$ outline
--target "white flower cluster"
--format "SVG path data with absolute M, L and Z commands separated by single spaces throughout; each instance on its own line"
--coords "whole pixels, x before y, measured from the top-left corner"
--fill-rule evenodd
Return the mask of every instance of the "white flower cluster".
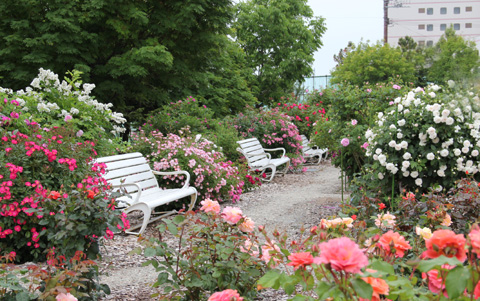
M 68 108 L 60 108 L 57 103 L 52 103 L 43 99 L 43 92 L 50 92 L 55 89 L 63 95 L 68 97 L 72 96 L 76 98 L 80 101 L 100 112 L 104 115 L 107 122 L 113 121 L 116 125 L 112 125 L 114 135 L 126 131 L 122 124 L 127 122 L 122 113 L 112 112 L 110 108 L 114 106 L 111 103 L 105 104 L 99 102 L 89 95 L 96 85 L 87 83 L 81 85 L 77 81 L 74 85 L 78 90 L 71 91 L 74 87 L 64 80 L 60 82 L 58 75 L 51 71 L 40 68 L 38 75 L 25 90 L 16 91 L 16 96 L 31 96 L 38 102 L 36 106 L 38 112 L 49 113 L 58 118 L 63 118 L 69 115 L 73 116 L 82 114 L 79 109 L 72 107 L 67 111 Z M 0 88 L 0 92 L 9 94 L 13 94 L 13 90 Z M 27 111 L 26 103 L 23 101 L 18 103 L 23 107 L 23 110 Z M 86 120 L 87 116 L 81 117 Z M 61 109 L 60 113 L 55 112 Z
M 422 186 L 427 172 L 432 169 L 440 177 L 446 177 L 448 173 L 455 174 L 459 172 L 474 174 L 480 170 L 479 152 L 480 148 L 480 113 L 474 112 L 471 105 L 479 97 L 473 94 L 466 96 L 462 94 L 447 94 L 439 92 L 441 88 L 436 85 L 431 85 L 425 89 L 418 88 L 401 97 L 394 100 L 391 110 L 378 113 L 377 126 L 365 133 L 369 146 L 365 155 L 370 156 L 384 168 L 377 173 L 377 178 L 382 179 L 386 177 L 385 172 L 396 174 L 400 170 L 403 177 L 411 177 L 417 186 Z M 444 98 L 438 100 L 439 94 Z M 421 168 L 422 164 L 427 168 Z

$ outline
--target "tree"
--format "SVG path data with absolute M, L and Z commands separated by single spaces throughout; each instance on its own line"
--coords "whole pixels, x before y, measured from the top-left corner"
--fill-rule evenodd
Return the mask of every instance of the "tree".
M 471 41 L 467 41 L 462 37 L 455 34 L 455 30 L 452 27 L 448 28 L 434 47 L 428 49 L 429 58 L 427 62 L 430 64 L 428 71 L 427 77 L 429 81 L 441 84 L 447 82 L 448 80 L 461 81 L 471 78 L 478 75 L 480 65 L 479 52 L 475 45 L 475 43 Z
M 248 86 L 241 77 L 251 72 L 241 63 L 232 63 L 227 73 L 219 65 L 232 55 L 241 57 L 242 53 L 233 49 L 235 45 L 226 41 L 234 11 L 231 0 L 195 0 L 167 1 L 145 0 L 141 1 L 93 0 L 64 1 L 52 0 L 37 1 L 31 0 L 1 0 L 0 9 L 4 16 L 0 21 L 0 86 L 16 89 L 25 88 L 41 67 L 50 69 L 59 75 L 73 69 L 82 70 L 84 81 L 95 83 L 96 87 L 93 92 L 100 101 L 113 103 L 117 110 L 132 114 L 135 110 L 142 109 L 146 112 L 190 95 L 196 96 L 202 93 L 211 98 L 204 101 L 216 104 L 222 112 L 239 110 L 237 104 L 252 103 L 254 99 Z M 232 73 L 237 74 L 234 85 L 229 80 Z M 226 88 L 232 89 L 231 93 L 223 93 Z M 227 45 L 228 50 L 221 50 Z
M 345 82 L 349 84 L 361 86 L 367 82 L 371 84 L 381 82 L 386 82 L 391 78 L 399 76 L 405 82 L 415 82 L 415 71 L 413 62 L 409 62 L 403 57 L 400 49 L 390 47 L 388 44 L 382 45 L 378 43 L 374 45 L 370 45 L 366 43 L 362 43 L 352 48 L 343 59 L 343 62 L 336 67 L 332 73 L 331 83 L 341 83 Z
M 255 70 L 251 85 L 255 95 L 262 105 L 267 105 L 284 95 L 293 91 L 294 86 L 297 81 L 303 81 L 304 77 L 311 75 L 313 70 L 311 65 L 314 60 L 313 53 L 322 46 L 321 38 L 326 29 L 323 18 L 313 17 L 313 13 L 306 0 L 250 0 L 250 1 L 238 3 L 237 17 L 233 25 L 236 39 L 243 49 L 247 57 L 248 66 Z
M 399 39 L 398 43 L 398 47 L 401 51 L 404 58 L 409 62 L 413 62 L 415 67 L 416 77 L 417 78 L 415 84 L 417 86 L 423 86 L 423 87 L 427 85 L 427 69 L 425 61 L 426 53 L 425 49 L 417 44 L 414 39 L 408 36 L 406 36 Z

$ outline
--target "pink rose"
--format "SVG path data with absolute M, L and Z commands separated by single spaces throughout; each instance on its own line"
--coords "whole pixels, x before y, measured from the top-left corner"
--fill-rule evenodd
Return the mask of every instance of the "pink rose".
M 220 211 L 220 206 L 218 202 L 217 201 L 213 201 L 210 199 L 205 199 L 205 200 L 201 202 L 202 207 L 199 209 L 205 212 L 214 212 L 218 214 Z
M 209 297 L 208 301 L 243 301 L 243 298 L 241 297 L 240 296 L 236 290 L 228 289 L 225 290 L 220 292 L 217 292 L 213 294 Z
M 352 273 L 359 273 L 362 268 L 368 265 L 368 258 L 355 242 L 345 236 L 340 238 L 336 238 L 319 244 L 320 253 L 320 257 L 315 258 L 314 263 L 330 264 L 332 268 L 338 271 L 344 271 Z
M 61 294 L 57 295 L 56 300 L 59 301 L 77 301 L 78 299 L 69 293 L 65 294 L 63 293 L 59 293 Z
M 243 223 L 238 226 L 241 231 L 246 232 L 253 232 L 254 230 L 255 225 L 253 221 L 249 218 L 247 218 L 249 217 L 245 218 Z
M 348 138 L 344 138 L 341 140 L 341 144 L 345 147 L 349 145 L 349 139 Z
M 236 224 L 242 217 L 242 211 L 239 209 L 241 208 L 227 206 L 223 209 L 222 214 L 223 219 L 228 223 L 232 225 Z

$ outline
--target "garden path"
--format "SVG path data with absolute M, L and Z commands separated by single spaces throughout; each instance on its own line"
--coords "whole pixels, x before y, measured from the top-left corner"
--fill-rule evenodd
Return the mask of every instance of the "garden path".
M 286 175 L 277 177 L 270 183 L 265 183 L 256 190 L 242 195 L 241 201 L 234 204 L 222 204 L 222 206 L 236 206 L 241 208 L 245 216 L 249 217 L 258 225 L 265 225 L 268 232 L 272 231 L 276 228 L 280 231 L 286 231 L 290 239 L 294 239 L 298 236 L 300 228 L 303 224 L 307 228 L 319 224 L 320 219 L 335 215 L 338 211 L 341 200 L 341 190 L 340 171 L 327 161 L 317 166 L 312 166 L 304 173 Z M 112 291 L 105 300 L 151 300 L 150 295 L 157 291 L 149 287 L 149 283 L 154 283 L 158 274 L 151 266 L 142 267 L 142 263 L 146 261 L 144 257 L 137 255 L 127 255 L 134 248 L 140 246 L 135 236 L 117 236 L 113 241 L 106 241 L 103 258 L 102 270 L 109 275 L 101 277 L 101 283 L 107 283 Z M 281 296 L 274 290 L 264 290 L 258 300 L 287 300 L 285 296 Z M 150 224 L 144 234 L 146 237 L 155 235 L 154 225 Z

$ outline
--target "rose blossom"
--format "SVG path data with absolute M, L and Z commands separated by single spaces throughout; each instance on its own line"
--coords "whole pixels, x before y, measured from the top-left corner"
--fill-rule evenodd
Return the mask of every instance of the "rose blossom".
M 416 229 L 416 234 L 422 236 L 425 240 L 431 238 L 432 234 L 431 229 L 427 227 L 421 228 L 417 226 Z
M 311 265 L 314 261 L 314 259 L 310 252 L 301 252 L 299 253 L 292 253 L 292 254 L 288 256 L 288 258 L 291 262 L 286 265 L 291 266 L 293 266 L 295 271 L 299 268 L 304 268 L 305 270 L 306 266 Z
M 359 273 L 360 269 L 368 265 L 368 259 L 366 256 L 356 243 L 349 238 L 345 237 L 337 238 L 319 244 L 320 256 L 317 261 L 320 263 L 330 264 L 332 268 L 338 271 L 344 271 L 352 273 Z
M 438 270 L 434 269 L 432 270 L 431 270 L 426 273 L 422 273 L 422 278 L 425 279 L 428 277 L 428 286 L 430 290 L 432 292 L 437 294 L 443 292 L 444 296 L 448 298 L 445 288 L 444 280 L 441 278 L 441 274 Z M 451 266 L 447 264 L 440 266 L 444 269 L 448 269 L 449 270 L 454 268 L 456 266 Z
M 212 201 L 211 199 L 207 198 L 201 202 L 202 207 L 199 209 L 205 212 L 212 212 L 212 211 L 218 214 L 220 211 L 220 206 L 218 202 L 216 201 Z
M 361 279 L 372 286 L 373 290 L 372 298 L 369 300 L 373 301 L 379 301 L 381 300 L 379 295 L 388 295 L 389 291 L 389 287 L 385 280 L 381 279 L 382 278 L 368 277 L 362 277 Z M 367 269 L 365 270 L 374 274 L 377 270 Z M 359 298 L 360 301 L 368 300 L 368 299 Z
M 209 297 L 208 301 L 242 301 L 244 300 L 239 294 L 236 290 L 228 289 L 225 290 L 220 292 L 217 292 L 213 294 Z
M 432 237 L 426 240 L 426 246 L 427 250 L 422 253 L 422 258 L 429 258 L 433 259 L 443 255 L 450 258 L 455 256 L 458 259 L 463 262 L 467 257 L 465 249 L 465 244 L 466 240 L 462 234 L 455 234 L 453 231 L 449 230 L 440 229 L 433 232 Z
M 241 231 L 246 232 L 253 232 L 254 230 L 255 225 L 253 221 L 250 218 L 246 217 L 243 222 L 238 226 Z
M 412 248 L 402 235 L 398 233 L 391 230 L 386 233 L 382 235 L 378 243 L 379 246 L 390 254 L 391 254 L 392 250 L 392 245 L 395 251 L 395 255 L 398 259 L 398 257 L 402 258 L 404 255 L 405 251 L 406 251 Z
M 223 209 L 222 214 L 223 219 L 228 223 L 232 225 L 236 224 L 242 217 L 242 212 L 240 208 L 228 206 Z
M 345 147 L 349 145 L 349 139 L 348 138 L 344 138 L 341 140 L 341 144 Z
M 380 228 L 384 229 L 389 228 L 393 228 L 395 225 L 395 221 L 396 217 L 388 212 L 385 214 L 379 214 L 378 213 L 377 218 L 375 221 L 375 225 Z
M 468 236 L 469 238 L 469 244 L 467 245 L 471 246 L 473 252 L 477 254 L 477 256 L 480 256 L 480 228 L 478 225 L 474 225 Z
M 57 301 L 77 301 L 78 299 L 69 293 L 65 294 L 63 293 L 61 293 L 57 295 L 56 298 Z

